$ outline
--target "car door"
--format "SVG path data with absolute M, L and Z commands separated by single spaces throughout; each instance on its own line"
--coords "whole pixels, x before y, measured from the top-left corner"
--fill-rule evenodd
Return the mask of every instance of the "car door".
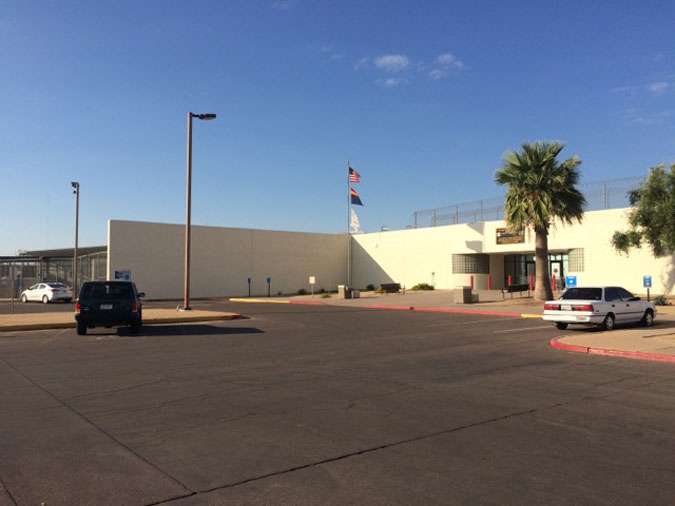
M 633 294 L 621 287 L 617 288 L 618 293 L 622 300 L 622 303 L 625 307 L 625 321 L 630 321 L 632 322 L 641 320 L 645 310 L 645 303 L 641 300 L 630 300 L 635 298 Z
M 42 300 L 42 296 L 43 296 L 46 290 L 46 285 L 44 284 L 39 284 L 37 289 L 34 292 L 34 296 L 33 300 L 40 301 Z
M 34 292 L 40 284 L 36 284 L 31 286 L 25 291 L 26 298 L 28 301 L 35 300 L 33 299 L 34 295 Z
M 624 302 L 623 302 L 619 293 L 616 287 L 607 287 L 605 290 L 605 299 L 607 303 L 608 307 L 607 311 L 614 313 L 615 317 L 615 323 L 621 323 L 626 321 L 626 313 L 627 313 Z

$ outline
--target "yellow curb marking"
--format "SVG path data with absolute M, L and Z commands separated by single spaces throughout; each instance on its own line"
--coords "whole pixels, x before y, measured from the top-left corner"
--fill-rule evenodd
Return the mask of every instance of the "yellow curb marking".
M 289 300 L 262 299 L 236 298 L 230 298 L 229 301 L 232 302 L 237 302 L 260 303 L 267 303 L 286 304 L 290 304 Z
M 538 314 L 529 314 L 525 313 L 520 315 L 521 318 L 542 318 L 542 315 Z

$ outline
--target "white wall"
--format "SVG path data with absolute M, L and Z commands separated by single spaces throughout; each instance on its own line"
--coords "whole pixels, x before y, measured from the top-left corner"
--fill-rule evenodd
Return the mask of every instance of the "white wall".
M 503 286 L 503 254 L 534 254 L 534 233 L 526 233 L 524 244 L 496 245 L 496 228 L 506 227 L 503 220 L 489 222 L 356 235 L 354 239 L 354 266 L 353 285 L 358 288 L 387 281 L 399 282 L 408 287 L 421 282 L 431 283 L 435 277 L 436 288 L 452 288 L 469 283 L 469 274 L 452 274 L 452 253 L 490 253 L 490 268 L 493 290 Z M 583 223 L 570 226 L 557 223 L 550 229 L 548 249 L 552 252 L 566 252 L 571 249 L 584 248 L 585 271 L 565 273 L 577 276 L 579 285 L 598 285 L 617 284 L 637 293 L 646 293 L 641 284 L 643 275 L 652 275 L 654 294 L 675 292 L 675 256 L 655 259 L 647 247 L 623 255 L 616 253 L 611 244 L 611 237 L 615 231 L 627 229 L 627 209 L 614 209 L 585 213 Z M 485 288 L 486 275 L 474 275 L 475 288 Z
M 247 277 L 252 277 L 251 295 L 267 295 L 266 277 L 271 277 L 271 294 L 276 294 L 280 291 L 284 294 L 295 293 L 301 288 L 310 289 L 308 279 L 310 275 L 316 276 L 315 291 L 336 289 L 337 284 L 346 284 L 347 235 L 289 232 L 198 226 L 193 226 L 191 237 L 191 297 L 241 296 L 248 293 Z M 115 270 L 131 270 L 132 279 L 140 291 L 145 291 L 148 298 L 181 298 L 183 293 L 184 261 L 184 226 L 180 225 L 112 220 L 108 221 L 108 279 L 112 278 Z

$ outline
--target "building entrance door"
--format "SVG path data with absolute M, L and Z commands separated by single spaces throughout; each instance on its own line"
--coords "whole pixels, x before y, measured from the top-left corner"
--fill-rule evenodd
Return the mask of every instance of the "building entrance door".
M 563 266 L 562 261 L 557 260 L 550 262 L 550 272 L 552 277 L 555 277 L 555 290 L 561 290 L 564 285 L 564 281 Z

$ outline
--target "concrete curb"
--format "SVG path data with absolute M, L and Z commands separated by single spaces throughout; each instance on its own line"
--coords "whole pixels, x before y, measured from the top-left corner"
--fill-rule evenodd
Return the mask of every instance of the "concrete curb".
M 190 323 L 214 321 L 224 321 L 237 319 L 241 319 L 243 316 L 237 313 L 230 313 L 232 314 L 214 316 L 171 318 L 167 317 L 161 318 L 143 318 L 143 325 L 149 325 L 173 323 Z M 32 324 L 24 324 L 0 326 L 0 332 L 39 330 L 61 329 L 76 328 L 76 323 L 74 320 L 71 322 L 40 323 Z
M 650 353 L 617 350 L 605 349 L 566 344 L 558 341 L 566 336 L 553 338 L 549 342 L 550 346 L 556 349 L 573 352 L 614 357 L 673 363 L 675 363 L 675 356 Z
M 370 305 L 366 306 L 335 306 L 338 307 L 355 307 L 365 309 L 400 310 L 406 311 L 435 312 L 469 314 L 497 316 L 503 316 L 525 318 L 535 318 L 539 319 L 543 316 L 538 314 L 507 312 L 487 311 L 466 309 L 422 307 L 406 306 L 380 305 Z M 274 300 L 251 298 L 230 298 L 230 302 L 259 303 L 286 304 L 324 306 L 331 304 L 315 301 Z

